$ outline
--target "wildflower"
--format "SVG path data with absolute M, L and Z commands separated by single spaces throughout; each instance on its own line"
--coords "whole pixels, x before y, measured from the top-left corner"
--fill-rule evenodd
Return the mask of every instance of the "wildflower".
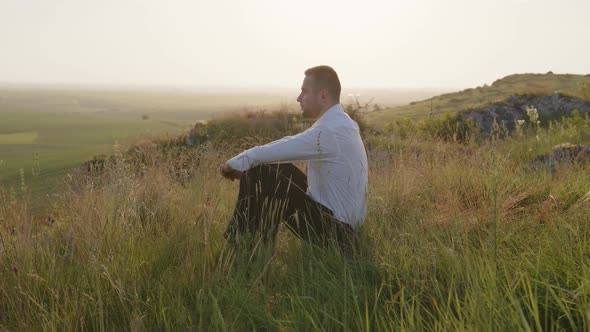
M 25 172 L 23 168 L 20 168 L 19 170 L 20 176 L 21 186 L 21 190 L 24 194 L 27 188 L 25 180 Z
M 533 106 L 527 106 L 526 109 L 527 114 L 531 123 L 540 124 L 538 110 Z
M 517 120 L 518 127 L 519 126 L 523 126 L 525 124 L 525 120 L 521 119 Z
M 565 142 L 567 143 L 563 143 L 555 145 L 552 148 L 553 150 L 558 149 L 568 149 L 575 148 L 576 146 L 576 145 L 569 142 Z

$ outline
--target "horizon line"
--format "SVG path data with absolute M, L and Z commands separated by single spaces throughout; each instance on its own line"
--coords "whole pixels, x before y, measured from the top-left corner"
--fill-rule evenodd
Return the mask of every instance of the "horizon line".
M 264 93 L 266 90 L 270 92 L 287 92 L 292 90 L 295 93 L 299 92 L 299 85 L 291 87 L 282 85 L 272 86 L 261 85 L 257 86 L 203 84 L 166 84 L 144 83 L 97 83 L 81 82 L 77 83 L 67 82 L 41 82 L 19 81 L 0 81 L 0 88 L 15 88 L 24 89 L 28 88 L 55 89 L 65 89 L 81 90 L 85 89 L 96 90 L 127 90 L 131 91 L 152 90 L 156 90 L 174 92 L 204 92 L 194 90 L 204 90 L 210 92 L 247 92 Z M 464 87 L 442 86 L 425 86 L 421 87 L 409 86 L 364 86 L 356 86 L 342 87 L 342 91 L 359 90 L 377 90 L 422 91 L 427 90 L 436 91 L 446 91 L 464 89 Z

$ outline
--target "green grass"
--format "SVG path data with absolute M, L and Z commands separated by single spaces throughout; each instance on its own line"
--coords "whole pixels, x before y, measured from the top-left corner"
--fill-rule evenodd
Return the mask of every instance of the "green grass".
M 370 165 L 367 221 L 361 231 L 362 246 L 357 254 L 348 258 L 333 248 L 319 249 L 304 244 L 282 229 L 275 248 L 249 250 L 226 247 L 222 235 L 237 196 L 238 183 L 223 180 L 218 173 L 219 164 L 258 138 L 235 137 L 234 141 L 212 141 L 193 149 L 170 146 L 164 150 L 148 142 L 136 147 L 135 162 L 124 154 L 109 164 L 103 176 L 93 179 L 71 178 L 60 195 L 51 198 L 53 221 L 34 218 L 23 201 L 8 191 L 0 194 L 0 328 L 12 330 L 49 330 L 352 330 L 445 330 L 589 330 L 590 319 L 590 164 L 564 164 L 554 171 L 530 169 L 526 164 L 538 154 L 550 152 L 553 145 L 564 142 L 587 143 L 590 122 L 577 124 L 561 123 L 502 140 L 477 144 L 430 140 L 410 134 L 403 140 L 386 136 L 366 136 Z M 179 163 L 192 178 L 179 176 Z M 266 135 L 272 135 L 267 126 L 260 125 Z
M 4 134 L 0 134 L 0 145 L 13 145 L 32 144 L 36 142 L 38 135 L 34 130 L 29 132 L 20 132 Z

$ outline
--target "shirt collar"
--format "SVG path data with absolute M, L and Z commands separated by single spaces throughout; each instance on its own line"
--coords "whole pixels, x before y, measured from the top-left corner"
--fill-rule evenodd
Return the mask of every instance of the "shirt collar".
M 330 119 L 333 115 L 338 113 L 339 112 L 344 112 L 342 105 L 339 103 L 333 106 L 327 110 L 315 121 L 313 125 L 314 127 L 323 123 L 324 123 Z

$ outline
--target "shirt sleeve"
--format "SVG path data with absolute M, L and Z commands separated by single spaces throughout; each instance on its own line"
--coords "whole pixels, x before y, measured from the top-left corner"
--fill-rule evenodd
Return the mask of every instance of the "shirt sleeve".
M 337 155 L 338 147 L 334 137 L 330 131 L 325 128 L 319 127 L 313 127 L 301 133 L 293 136 L 288 136 L 264 145 L 255 147 L 247 150 L 230 159 L 227 163 L 234 169 L 240 171 L 246 171 L 261 164 L 270 163 L 293 162 L 314 160 L 319 161 L 323 160 L 327 161 L 333 158 Z

